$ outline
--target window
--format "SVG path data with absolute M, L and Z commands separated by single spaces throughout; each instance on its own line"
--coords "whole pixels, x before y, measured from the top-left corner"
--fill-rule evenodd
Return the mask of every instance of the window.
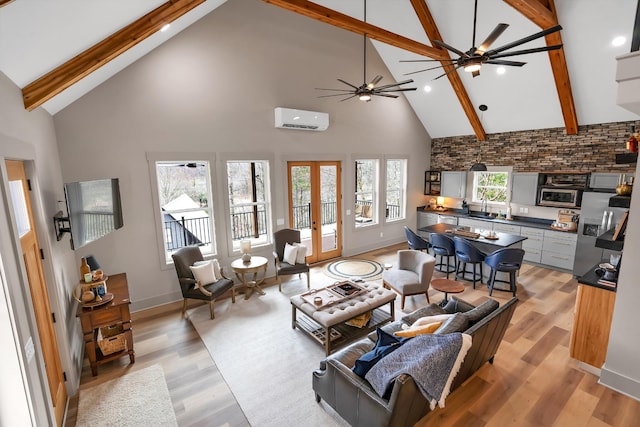
M 390 159 L 386 161 L 386 217 L 387 221 L 401 220 L 405 218 L 406 177 L 406 159 Z
M 485 172 L 474 172 L 473 196 L 472 201 L 477 203 L 481 203 L 486 200 L 488 204 L 503 205 L 507 202 L 508 188 L 508 181 L 509 173 L 504 171 L 489 171 Z
M 378 181 L 378 160 L 356 160 L 355 165 L 355 217 L 356 227 L 373 224 L 377 223 L 377 214 L 376 210 Z
M 233 250 L 239 250 L 241 240 L 251 240 L 253 247 L 270 243 L 269 221 L 270 211 L 268 200 L 269 191 L 268 186 L 269 169 L 267 161 L 237 161 L 227 161 L 227 176 L 232 244 Z
M 212 198 L 209 161 L 197 160 L 190 161 L 155 161 L 155 169 L 159 207 L 161 218 L 165 261 L 170 262 L 172 253 L 185 246 L 198 245 L 204 255 L 215 253 L 213 210 L 210 202 Z

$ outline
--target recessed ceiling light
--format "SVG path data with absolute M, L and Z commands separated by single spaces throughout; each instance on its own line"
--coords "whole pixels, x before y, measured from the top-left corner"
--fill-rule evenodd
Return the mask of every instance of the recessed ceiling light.
M 163 25 L 160 31 L 163 32 L 167 31 L 170 27 L 170 24 L 166 23 L 168 24 Z
M 615 37 L 612 41 L 612 45 L 618 47 L 616 46 L 621 46 L 626 43 L 626 38 L 623 36 L 617 36 L 619 37 Z
M 429 91 L 430 93 L 432 89 L 431 86 L 427 85 L 424 86 L 424 91 L 428 93 Z
M 499 75 L 505 74 L 506 70 L 504 66 L 503 68 L 502 66 L 496 69 L 497 74 L 501 74 Z

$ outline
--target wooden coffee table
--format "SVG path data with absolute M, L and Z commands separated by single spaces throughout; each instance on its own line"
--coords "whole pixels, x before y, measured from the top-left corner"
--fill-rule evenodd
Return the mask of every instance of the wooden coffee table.
M 460 282 L 452 280 L 446 279 L 433 279 L 431 282 L 431 287 L 436 290 L 444 293 L 444 300 L 439 304 L 444 305 L 448 302 L 447 298 L 449 293 L 460 293 L 464 291 L 464 285 Z
M 252 295 L 254 291 L 261 295 L 265 295 L 265 293 L 260 286 L 260 285 L 264 280 L 266 273 L 268 262 L 267 258 L 259 256 L 252 256 L 249 263 L 245 263 L 242 259 L 235 260 L 231 263 L 231 267 L 236 274 L 236 275 L 245 287 L 245 299 L 248 299 Z M 253 280 L 247 280 L 245 275 L 253 273 Z M 258 279 L 258 273 L 262 271 L 262 277 Z

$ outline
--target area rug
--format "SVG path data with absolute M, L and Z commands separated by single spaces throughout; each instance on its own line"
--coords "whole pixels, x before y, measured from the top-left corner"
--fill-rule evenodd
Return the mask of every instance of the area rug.
M 291 310 L 290 297 L 306 291 L 306 279 L 286 282 L 281 294 L 276 287 L 265 288 L 266 296 L 252 295 L 248 301 L 238 297 L 233 305 L 228 299 L 215 304 L 215 319 L 210 320 L 208 306 L 204 305 L 190 310 L 188 316 L 200 336 L 252 427 L 315 426 L 321 427 L 348 426 L 325 402 L 316 403 L 312 385 L 312 373 L 324 358 L 324 352 L 321 346 L 300 331 L 291 327 Z
M 375 261 L 363 259 L 342 259 L 329 263 L 325 268 L 324 273 L 330 277 L 340 280 L 349 279 L 353 277 L 359 277 L 367 281 L 381 278 L 383 270 L 383 266 L 379 263 Z
M 168 390 L 162 367 L 157 364 L 146 368 L 128 373 L 123 376 L 80 391 L 76 426 L 116 426 L 120 427 L 127 426 L 136 427 L 143 424 L 163 427 L 178 426 Z

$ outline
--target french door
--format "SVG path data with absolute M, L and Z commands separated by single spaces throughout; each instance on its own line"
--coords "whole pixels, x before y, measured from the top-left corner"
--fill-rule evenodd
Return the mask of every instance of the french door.
M 301 231 L 301 241 L 307 248 L 307 263 L 313 263 L 341 256 L 342 241 L 341 198 L 340 186 L 341 180 L 341 165 L 339 161 L 302 161 L 298 162 L 288 162 L 289 223 L 290 227 Z

